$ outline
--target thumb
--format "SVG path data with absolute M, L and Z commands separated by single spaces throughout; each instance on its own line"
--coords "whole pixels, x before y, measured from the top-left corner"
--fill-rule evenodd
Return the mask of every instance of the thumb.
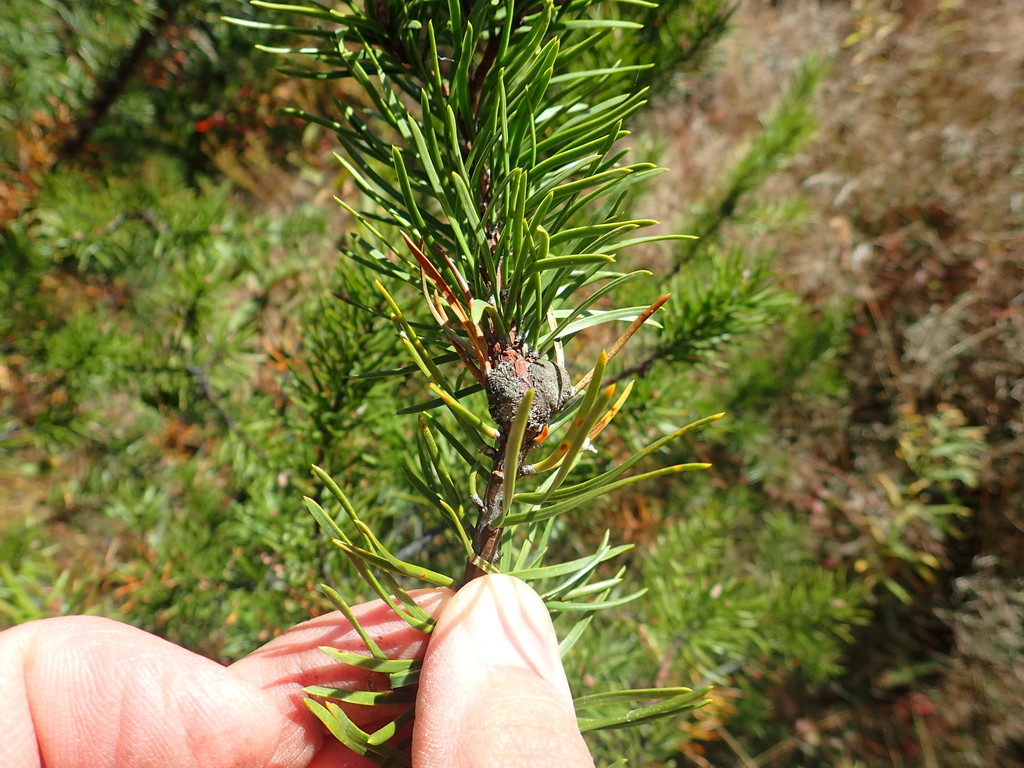
M 489 575 L 471 581 L 448 601 L 441 613 L 428 645 L 419 684 L 413 739 L 413 766 L 419 768 L 590 768 L 594 765 L 577 725 L 570 692 L 558 652 L 556 636 L 548 612 L 538 595 L 525 583 L 507 575 Z

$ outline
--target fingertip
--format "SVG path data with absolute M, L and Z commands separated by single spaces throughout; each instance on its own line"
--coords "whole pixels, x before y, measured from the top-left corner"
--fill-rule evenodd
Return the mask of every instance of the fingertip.
M 594 765 L 577 727 L 570 691 L 559 656 L 557 638 L 545 605 L 531 587 L 509 575 L 489 575 L 470 582 L 446 604 L 430 639 L 421 675 L 413 743 L 413 763 L 416 768 L 476 768 L 498 766 L 521 768 L 550 765 L 565 768 Z
M 456 594 L 442 612 L 427 654 L 453 654 L 468 675 L 484 675 L 489 668 L 514 667 L 525 669 L 556 686 L 564 703 L 571 704 L 571 696 L 559 655 L 557 637 L 546 607 L 537 593 L 522 580 L 503 574 L 495 574 L 472 581 Z

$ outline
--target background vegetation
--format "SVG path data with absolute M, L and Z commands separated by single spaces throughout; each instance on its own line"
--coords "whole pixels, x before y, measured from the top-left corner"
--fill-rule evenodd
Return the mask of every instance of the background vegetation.
M 625 588 L 649 587 L 644 600 L 598 620 L 567 662 L 578 692 L 615 685 L 716 683 L 713 703 L 694 719 L 600 737 L 594 748 L 640 765 L 1007 765 L 1024 763 L 1024 518 L 1024 293 L 1023 20 L 1010 1 L 739 2 L 677 2 L 657 19 L 646 49 L 628 45 L 611 55 L 673 51 L 649 77 L 655 98 L 635 129 L 635 146 L 671 169 L 637 206 L 674 229 L 703 235 L 697 246 L 635 253 L 636 264 L 664 275 L 674 293 L 662 331 L 646 334 L 622 369 L 640 388 L 617 435 L 622 449 L 695 416 L 726 410 L 730 416 L 676 452 L 715 462 L 710 474 L 637 487 L 575 519 L 565 547 L 598 541 L 606 529 L 636 545 Z M 379 328 L 338 298 L 366 287 L 335 251 L 349 224 L 330 197 L 355 195 L 327 131 L 279 116 L 280 105 L 324 112 L 353 94 L 275 75 L 245 30 L 222 24 L 220 14 L 251 14 L 237 2 L 30 3 L 15 0 L 0 24 L 0 308 L 0 627 L 45 616 L 88 611 L 126 620 L 217 658 L 233 659 L 294 622 L 326 609 L 315 584 L 358 587 L 301 507 L 301 494 L 321 495 L 308 465 L 327 466 L 393 540 L 444 559 L 446 544 L 404 488 L 397 464 L 410 425 L 391 416 L 404 382 L 351 377 L 391 353 Z

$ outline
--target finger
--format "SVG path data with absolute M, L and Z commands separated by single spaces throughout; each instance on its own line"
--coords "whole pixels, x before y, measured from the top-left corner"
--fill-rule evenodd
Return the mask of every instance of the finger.
M 528 585 L 509 576 L 491 575 L 471 581 L 444 606 L 428 647 L 420 680 L 413 740 L 413 766 L 419 768 L 593 768 L 592 760 L 577 726 L 570 692 L 558 652 L 556 636 L 544 603 Z
M 4 738 L 0 743 L 0 765 L 16 768 L 131 768 L 172 765 L 181 768 L 227 768 L 238 765 L 267 766 L 280 737 L 284 721 L 272 697 L 212 661 L 135 628 L 106 619 L 82 616 L 50 619 L 24 624 L 0 634 L 0 701 L 10 714 L 4 720 Z
M 306 686 L 318 685 L 356 690 L 387 690 L 387 677 L 335 661 L 319 650 L 323 646 L 365 654 L 370 653 L 361 637 L 340 613 L 334 612 L 298 625 L 230 667 L 232 672 L 257 687 L 271 697 L 286 721 L 273 761 L 274 766 L 306 766 L 316 756 L 317 763 L 328 763 L 319 752 L 326 750 L 331 754 L 351 753 L 329 738 L 325 741 L 326 731 L 304 704 Z M 360 624 L 390 659 L 413 659 L 423 657 L 427 636 L 412 628 L 381 601 L 356 606 L 353 610 Z M 403 708 L 389 707 L 350 707 L 345 711 L 357 724 L 370 732 L 399 715 Z M 447 589 L 414 590 L 411 595 L 428 614 L 436 616 L 453 593 Z
M 332 740 L 321 749 L 325 731 L 303 705 L 302 687 L 313 684 L 364 688 L 381 683 L 365 672 L 332 661 L 317 648 L 326 645 L 366 653 L 365 644 L 341 615 L 335 612 L 298 626 L 229 669 L 135 628 L 97 617 L 69 617 L 29 623 L 0 633 L 0 701 L 4 704 L 3 738 L 0 742 L 0 766 L 16 768 L 93 768 L 171 765 L 182 768 L 246 765 L 273 768 L 305 768 L 315 756 L 318 765 L 361 766 L 360 760 Z M 357 617 L 386 653 L 395 658 L 422 656 L 425 639 L 380 602 L 355 607 Z M 435 614 L 450 594 L 449 590 L 426 590 L 413 594 L 428 613 Z M 350 712 L 355 719 L 367 722 L 365 714 Z

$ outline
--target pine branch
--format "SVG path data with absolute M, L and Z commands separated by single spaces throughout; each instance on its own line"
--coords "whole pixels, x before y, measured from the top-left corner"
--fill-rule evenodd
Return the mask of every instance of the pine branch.
M 558 516 L 632 483 L 708 466 L 691 462 L 634 474 L 638 465 L 668 443 L 715 418 L 699 420 L 656 441 L 603 473 L 579 480 L 594 443 L 625 404 L 631 389 L 605 380 L 608 364 L 669 298 L 665 295 L 647 306 L 598 308 L 615 290 L 649 273 L 616 271 L 616 255 L 629 247 L 679 236 L 636 236 L 635 230 L 657 223 L 626 214 L 627 192 L 662 171 L 649 163 L 626 163 L 623 124 L 645 104 L 644 90 L 630 91 L 630 77 L 645 66 L 599 60 L 611 34 L 633 34 L 640 24 L 606 15 L 610 7 L 590 0 L 571 2 L 393 0 L 337 13 L 317 5 L 291 6 L 256 0 L 254 4 L 298 19 L 303 24 L 243 23 L 272 33 L 307 36 L 307 43 L 273 50 L 308 62 L 307 77 L 351 79 L 366 95 L 365 105 L 344 106 L 338 118 L 300 114 L 335 133 L 345 152 L 339 158 L 363 196 L 362 206 L 341 202 L 363 229 L 344 248 L 347 257 L 373 275 L 384 305 L 369 312 L 387 315 L 411 365 L 366 370 L 373 377 L 413 374 L 426 397 L 397 411 L 419 414 L 419 427 L 403 470 L 418 500 L 438 514 L 467 555 L 461 583 L 498 569 L 535 581 L 553 611 L 585 613 L 566 639 L 566 650 L 577 640 L 593 610 L 621 605 L 642 593 L 616 594 L 623 572 L 598 580 L 597 569 L 621 551 L 605 543 L 592 555 L 565 563 L 544 563 Z M 340 507 L 340 524 L 322 504 L 307 499 L 310 510 L 367 583 L 405 619 L 428 632 L 430 623 L 411 614 L 401 579 L 417 576 L 437 585 L 455 582 L 452 577 L 407 561 L 390 551 L 326 471 L 315 470 Z M 608 322 L 627 325 L 617 340 L 573 387 L 564 349 L 581 332 Z M 641 719 L 679 712 L 700 702 L 703 692 L 676 691 L 641 697 L 665 699 L 629 715 L 595 716 L 586 727 L 618 727 L 642 711 Z M 355 731 L 336 707 L 319 705 L 314 709 L 336 735 L 366 752 L 377 736 Z M 354 700 L 348 692 L 310 691 L 337 702 Z M 580 704 L 587 707 L 624 700 L 617 695 Z M 552 448 L 537 461 L 531 455 L 544 446 Z
M 57 157 L 67 160 L 76 157 L 88 142 L 92 134 L 118 99 L 137 70 L 152 44 L 157 40 L 162 30 L 173 21 L 183 0 L 160 0 L 154 14 L 154 21 L 140 31 L 133 45 L 123 56 L 114 70 L 101 82 L 84 115 L 75 125 L 72 135 L 65 140 L 57 152 Z M 58 161 L 53 164 L 55 169 Z

